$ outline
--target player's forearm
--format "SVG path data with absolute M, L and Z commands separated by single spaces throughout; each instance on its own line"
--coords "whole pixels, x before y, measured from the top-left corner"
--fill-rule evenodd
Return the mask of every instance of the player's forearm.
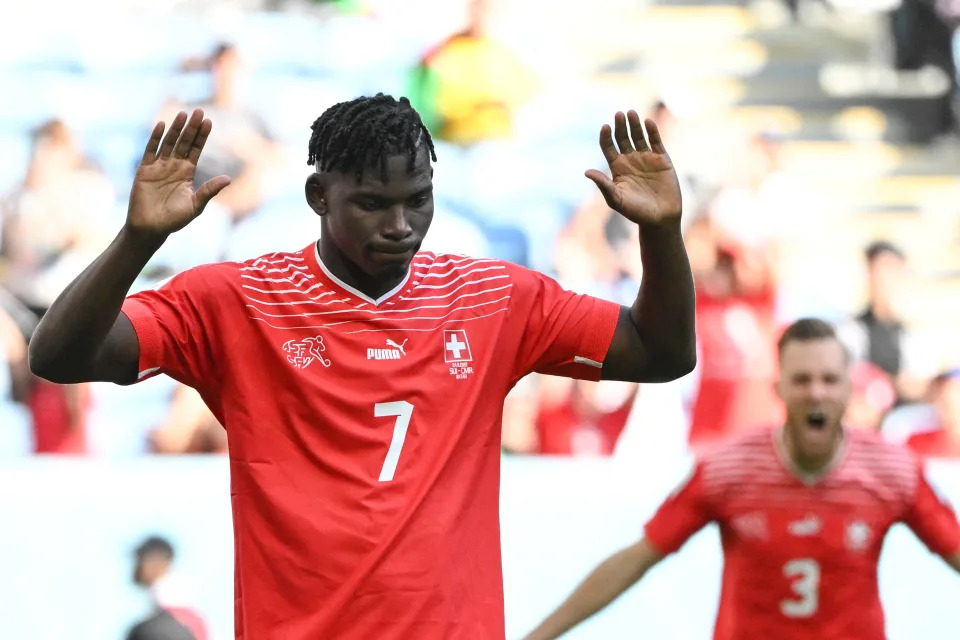
M 550 640 L 558 637 L 605 607 L 640 579 L 650 566 L 647 562 L 637 561 L 635 548 L 631 547 L 613 555 L 596 568 L 576 589 L 563 604 L 559 607 L 525 638 L 525 640 Z
M 133 283 L 148 261 L 163 243 L 164 238 L 140 236 L 124 227 L 104 252 L 79 275 L 58 297 L 42 319 L 30 341 L 29 348 L 30 369 L 37 375 L 58 382 L 71 381 L 76 371 L 82 371 L 95 355 L 119 316 L 124 299 Z
M 678 220 L 662 225 L 649 225 L 640 227 L 641 258 L 643 267 L 642 281 L 638 295 L 631 309 L 631 316 L 638 333 L 650 352 L 650 359 L 658 363 L 659 373 L 668 379 L 678 377 L 690 372 L 696 364 L 695 303 L 693 277 Z

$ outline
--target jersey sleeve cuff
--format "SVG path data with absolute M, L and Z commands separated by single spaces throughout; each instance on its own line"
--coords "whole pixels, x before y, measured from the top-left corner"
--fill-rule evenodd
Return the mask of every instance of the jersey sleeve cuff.
M 160 345 L 157 322 L 156 318 L 150 309 L 143 303 L 134 299 L 126 299 L 123 304 L 121 311 L 127 316 L 134 328 L 139 344 L 138 381 L 158 372 L 159 366 L 156 361 Z

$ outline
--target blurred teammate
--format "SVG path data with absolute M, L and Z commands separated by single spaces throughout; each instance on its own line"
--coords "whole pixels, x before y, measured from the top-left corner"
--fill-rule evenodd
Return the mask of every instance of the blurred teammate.
M 644 268 L 642 292 L 631 308 L 564 291 L 549 277 L 502 261 L 417 252 L 433 216 L 431 138 L 407 100 L 381 95 L 333 105 L 314 123 L 308 162 L 317 169 L 306 181 L 306 202 L 320 218 L 321 238 L 300 250 L 190 269 L 156 289 L 123 299 L 140 270 L 169 234 L 185 226 L 230 180 L 220 175 L 193 192 L 194 170 L 212 125 L 199 111 L 178 114 L 165 138 L 161 122 L 152 133 L 133 186 L 126 224 L 111 246 L 61 296 L 42 321 L 30 345 L 31 367 L 55 381 L 106 380 L 127 384 L 163 372 L 197 389 L 228 434 L 235 541 L 235 630 L 238 638 L 436 639 L 503 638 L 504 632 L 499 526 L 500 421 L 504 396 L 516 381 L 533 370 L 588 379 L 669 380 L 689 372 L 695 361 L 692 279 L 680 233 L 681 198 L 675 174 L 655 126 L 649 124 L 649 147 L 637 113 L 615 115 L 615 130 L 603 126 L 599 140 L 614 177 L 588 171 L 611 206 L 640 227 Z
M 932 489 L 917 458 L 901 447 L 884 443 L 868 432 L 844 429 L 841 422 L 850 395 L 849 358 L 829 323 L 805 318 L 788 327 L 779 342 L 780 374 L 776 389 L 787 407 L 787 418 L 784 427 L 742 435 L 700 458 L 692 475 L 664 503 L 646 527 L 644 539 L 606 559 L 526 640 L 553 639 L 609 604 L 665 556 L 680 549 L 686 540 L 709 522 L 718 522 L 725 557 L 720 605 L 714 633 L 715 640 L 767 639 L 788 640 L 883 640 L 884 618 L 878 593 L 877 566 L 884 538 L 892 524 L 904 521 L 929 548 L 960 572 L 960 526 L 953 511 Z

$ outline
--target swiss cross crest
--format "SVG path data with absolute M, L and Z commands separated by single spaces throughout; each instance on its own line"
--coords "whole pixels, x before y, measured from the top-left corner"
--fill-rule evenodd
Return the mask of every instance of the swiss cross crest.
M 300 340 L 292 339 L 283 344 L 282 348 L 286 354 L 286 359 L 292 364 L 299 369 L 304 369 L 315 361 L 317 361 L 325 367 L 329 367 L 332 362 L 328 359 L 324 358 L 322 354 L 326 349 L 322 336 L 316 336 L 302 339 Z
M 847 548 L 853 551 L 861 551 L 866 549 L 871 541 L 872 537 L 872 531 L 870 526 L 865 522 L 858 520 L 849 523 L 846 528 L 845 536 Z
M 471 364 L 473 359 L 468 337 L 466 331 L 462 329 L 456 330 L 443 330 L 444 362 L 449 365 L 450 374 L 457 379 L 465 379 L 474 372 Z

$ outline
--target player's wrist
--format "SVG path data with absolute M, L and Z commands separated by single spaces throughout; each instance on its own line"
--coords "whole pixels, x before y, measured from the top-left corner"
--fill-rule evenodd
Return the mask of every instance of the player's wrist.
M 119 234 L 119 240 L 124 247 L 136 252 L 153 254 L 161 247 L 166 240 L 169 234 L 151 230 L 141 229 L 126 222 L 121 229 Z

